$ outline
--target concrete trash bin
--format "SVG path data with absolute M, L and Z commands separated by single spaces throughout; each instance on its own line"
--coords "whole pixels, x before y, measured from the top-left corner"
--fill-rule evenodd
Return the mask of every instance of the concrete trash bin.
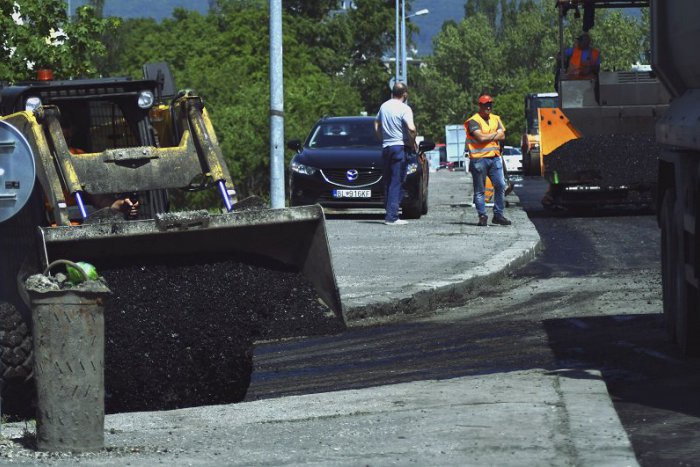
M 37 449 L 44 451 L 66 451 L 75 452 L 96 451 L 104 448 L 104 301 L 111 292 L 102 281 L 88 281 L 73 287 L 58 290 L 36 285 L 35 275 L 26 280 L 25 287 L 31 300 L 33 329 L 34 359 L 34 376 L 37 392 L 36 439 Z

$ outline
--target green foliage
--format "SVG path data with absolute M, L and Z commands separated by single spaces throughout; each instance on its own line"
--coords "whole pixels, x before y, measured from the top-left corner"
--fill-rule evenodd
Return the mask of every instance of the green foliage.
M 37 64 L 57 60 L 64 75 L 92 73 L 96 65 L 99 74 L 140 77 L 144 62 L 168 61 L 179 86 L 196 89 L 205 99 L 240 197 L 252 194 L 265 196 L 269 188 L 269 2 L 265 0 L 210 0 L 208 14 L 179 9 L 161 21 L 149 19 L 129 19 L 115 27 L 115 20 L 100 20 L 100 13 L 91 7 L 77 13 L 70 23 L 65 16 L 65 5 L 57 0 L 22 0 L 18 2 L 30 22 L 17 26 L 10 18 L 12 2 L 0 2 L 0 40 L 6 46 L 0 49 L 0 79 L 26 78 L 28 56 Z M 446 21 L 434 39 L 433 56 L 426 57 L 422 66 L 409 65 L 410 97 L 420 134 L 441 142 L 446 124 L 461 123 L 476 111 L 476 99 L 486 91 L 495 97 L 494 112 L 502 117 L 507 127 L 507 144 L 517 145 L 523 128 L 523 100 L 526 93 L 553 90 L 555 59 L 559 51 L 557 13 L 548 0 L 469 0 L 464 3 L 466 16 L 461 22 Z M 303 139 L 315 121 L 323 115 L 353 115 L 364 111 L 372 115 L 389 96 L 388 82 L 395 70 L 385 63 L 385 55 L 393 56 L 395 45 L 395 2 L 391 0 L 355 0 L 356 9 L 340 14 L 329 14 L 340 2 L 333 0 L 292 0 L 283 2 L 285 121 L 285 139 Z M 599 9 L 592 35 L 595 45 L 602 50 L 603 70 L 625 70 L 649 49 L 648 15 L 637 18 Z M 63 29 L 65 46 L 46 47 L 45 39 L 51 30 Z M 198 206 L 215 193 L 176 197 L 176 203 Z M 580 32 L 580 22 L 571 15 L 564 31 L 568 43 Z M 90 0 L 99 11 L 104 1 Z M 411 1 L 406 0 L 406 9 L 411 12 Z
M 283 4 L 283 6 L 288 13 L 292 15 L 318 21 L 324 19 L 332 9 L 338 8 L 339 0 L 286 0 Z
M 344 53 L 349 53 L 350 61 L 345 72 L 345 78 L 361 95 L 363 106 L 369 113 L 377 112 L 381 103 L 389 97 L 388 83 L 394 72 L 382 64 L 382 58 L 386 51 L 395 49 L 395 29 L 396 14 L 394 2 L 385 0 L 356 0 L 356 9 L 352 10 L 347 13 L 348 26 L 351 33 L 351 39 L 347 47 L 337 52 Z M 410 1 L 406 1 L 406 9 L 410 12 Z
M 639 20 L 623 14 L 619 11 L 604 11 L 596 16 L 596 26 L 591 32 L 592 44 L 601 50 L 601 70 L 610 71 L 630 70 L 630 66 L 642 59 L 644 50 L 644 35 L 641 29 Z
M 179 87 L 194 88 L 205 100 L 226 160 L 240 197 L 251 195 L 265 196 L 269 191 L 269 52 L 268 11 L 261 7 L 242 7 L 240 2 L 228 2 L 215 13 L 204 15 L 190 11 L 178 10 L 173 17 L 159 23 L 149 20 L 127 20 L 117 32 L 110 73 L 140 76 L 143 63 L 154 61 L 168 61 Z M 314 62 L 317 50 L 298 40 L 298 19 L 285 14 L 283 30 L 285 110 L 285 134 L 287 139 L 304 138 L 317 118 L 329 114 L 358 114 L 363 108 L 358 94 L 340 76 L 323 72 Z M 199 207 L 217 194 L 208 193 L 187 197 L 175 196 L 175 204 L 188 203 L 188 207 Z
M 0 3 L 0 45 L 0 79 L 11 81 L 27 79 L 33 76 L 35 70 L 44 67 L 53 69 L 57 78 L 94 75 L 96 71 L 95 60 L 106 52 L 105 46 L 100 40 L 101 35 L 118 25 L 118 21 L 113 19 L 101 19 L 96 16 L 94 7 L 85 6 L 78 9 L 75 16 L 69 20 L 66 14 L 66 4 L 59 0 L 18 0 L 14 2 L 6 1 Z

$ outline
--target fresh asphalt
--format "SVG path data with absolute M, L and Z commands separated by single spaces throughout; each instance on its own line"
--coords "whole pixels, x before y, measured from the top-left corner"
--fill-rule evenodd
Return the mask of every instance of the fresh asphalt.
M 631 444 L 618 418 L 599 372 L 560 371 L 530 370 L 439 380 L 430 380 L 343 391 L 169 411 L 107 415 L 105 422 L 105 451 L 76 458 L 57 456 L 15 456 L 13 464 L 73 465 L 76 460 L 85 465 L 291 465 L 344 466 L 369 465 L 513 466 L 638 465 Z M 514 195 L 509 196 L 506 215 L 514 225 L 477 227 L 469 176 L 463 171 L 441 171 L 431 173 L 428 215 L 403 226 L 385 226 L 381 212 L 353 213 L 328 213 L 327 230 L 345 313 L 349 326 L 388 315 L 414 314 L 459 304 L 477 294 L 488 294 L 487 283 L 535 258 L 540 248 L 539 235 Z M 21 438 L 27 427 L 23 424 L 3 424 L 2 435 L 7 440 Z

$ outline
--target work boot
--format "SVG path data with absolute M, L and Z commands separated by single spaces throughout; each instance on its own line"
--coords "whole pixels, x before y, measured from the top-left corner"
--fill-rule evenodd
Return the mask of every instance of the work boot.
M 488 217 L 485 215 L 479 215 L 477 226 L 487 226 Z
M 503 216 L 501 215 L 495 215 L 492 220 L 492 224 L 502 225 L 506 226 L 512 224 L 512 222 Z

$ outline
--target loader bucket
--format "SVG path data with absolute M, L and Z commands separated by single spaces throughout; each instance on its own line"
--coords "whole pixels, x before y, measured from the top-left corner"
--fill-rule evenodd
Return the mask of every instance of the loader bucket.
M 548 155 L 559 147 L 572 139 L 576 139 L 581 137 L 580 133 L 559 108 L 539 108 L 538 113 L 540 133 L 540 144 L 542 157 Z
M 251 378 L 254 340 L 334 333 L 344 329 L 341 303 L 332 265 L 322 208 L 318 205 L 281 209 L 256 209 L 212 215 L 204 211 L 163 214 L 152 220 L 104 222 L 68 227 L 39 228 L 44 247 L 43 260 L 46 264 L 61 258 L 93 263 L 113 293 L 105 309 L 105 386 L 107 411 L 158 410 L 209 404 L 238 402 L 244 397 Z
M 45 246 L 44 261 L 47 265 L 56 259 L 69 258 L 85 259 L 99 265 L 102 258 L 112 258 L 117 254 L 122 257 L 166 256 L 200 254 L 228 254 L 233 253 L 265 257 L 297 269 L 313 284 L 319 296 L 338 318 L 342 319 L 341 301 L 333 270 L 322 208 L 317 205 L 280 209 L 253 210 L 215 215 L 202 211 L 163 214 L 152 220 L 111 223 L 98 223 L 67 227 L 40 228 L 42 240 Z

